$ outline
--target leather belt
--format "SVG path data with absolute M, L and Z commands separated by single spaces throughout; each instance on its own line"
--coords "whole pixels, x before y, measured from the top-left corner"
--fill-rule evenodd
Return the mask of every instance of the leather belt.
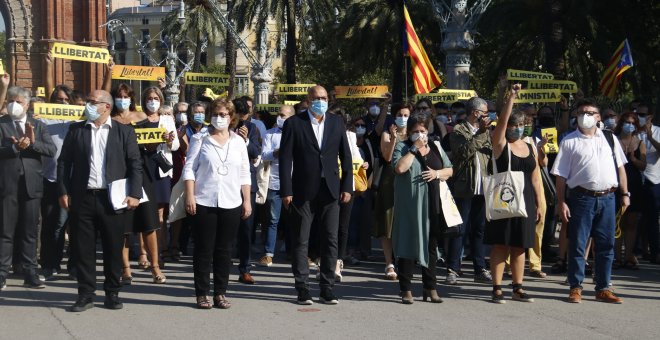
M 103 194 L 107 194 L 107 189 L 87 189 L 87 193 L 93 195 Z
M 594 197 L 601 197 L 607 195 L 616 191 L 618 187 L 613 187 L 609 189 L 605 190 L 599 191 L 588 190 L 588 189 L 578 186 L 573 190 L 575 190 L 581 193 Z

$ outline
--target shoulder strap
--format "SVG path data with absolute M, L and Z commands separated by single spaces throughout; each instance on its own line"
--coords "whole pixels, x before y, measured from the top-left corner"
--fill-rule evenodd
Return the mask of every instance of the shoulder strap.
M 615 155 L 614 146 L 614 138 L 612 132 L 608 130 L 601 130 L 601 131 L 604 135 L 611 149 L 612 156 L 615 164 L 615 169 L 618 168 Z

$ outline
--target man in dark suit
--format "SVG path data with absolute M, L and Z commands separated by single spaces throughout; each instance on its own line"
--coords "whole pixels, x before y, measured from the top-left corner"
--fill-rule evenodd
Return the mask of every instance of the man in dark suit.
M 298 292 L 298 303 L 308 305 L 313 303 L 308 286 L 309 267 L 307 262 L 310 230 L 316 215 L 319 226 L 321 263 L 320 264 L 320 301 L 327 304 L 337 304 L 338 300 L 332 292 L 338 252 L 339 200 L 343 203 L 350 201 L 353 183 L 350 150 L 342 117 L 325 114 L 329 104 L 327 92 L 322 86 L 314 86 L 308 90 L 309 109 L 286 120 L 283 129 L 279 155 L 280 171 L 280 190 L 284 206 L 291 212 L 292 268 L 295 280 L 295 287 Z M 343 178 L 339 179 L 338 158 L 341 162 Z
M 96 233 L 100 232 L 103 249 L 105 307 L 109 309 L 121 309 L 123 306 L 118 297 L 122 264 L 122 253 L 124 234 L 132 216 L 127 216 L 126 211 L 136 209 L 142 196 L 142 171 L 141 160 L 134 129 L 111 120 L 110 115 L 113 105 L 112 97 L 106 91 L 94 91 L 88 96 L 85 113 L 88 120 L 72 124 L 64 141 L 58 163 L 57 177 L 60 194 L 60 205 L 70 213 L 70 229 L 78 276 L 78 299 L 69 310 L 73 312 L 81 312 L 93 307 L 93 297 L 96 286 Z M 109 199 L 108 184 L 121 179 L 126 179 L 128 183 L 124 209 L 115 210 Z
M 15 247 L 20 258 L 14 263 L 20 263 L 24 274 L 24 286 L 28 288 L 45 288 L 44 284 L 37 275 L 37 242 L 40 201 L 43 195 L 42 168 L 42 156 L 53 156 L 57 150 L 44 124 L 27 115 L 30 97 L 30 92 L 20 87 L 10 87 L 7 92 L 7 115 L 0 117 L 0 199 L 2 203 L 0 207 L 1 224 L 0 241 L 0 291 L 6 287 L 6 278 L 11 264 Z
M 258 128 L 251 120 L 250 115 L 250 106 L 248 102 L 249 97 L 244 97 L 233 100 L 235 109 L 240 121 L 235 132 L 245 140 L 250 161 L 251 183 L 251 201 L 252 207 L 256 207 L 256 193 L 258 188 L 256 180 L 256 168 L 254 164 L 257 159 L 261 154 L 262 150 L 262 137 Z M 239 282 L 247 284 L 254 284 L 255 282 L 250 272 L 250 252 L 253 238 L 254 214 L 252 214 L 246 219 L 241 219 L 238 235 L 237 245 L 239 256 Z

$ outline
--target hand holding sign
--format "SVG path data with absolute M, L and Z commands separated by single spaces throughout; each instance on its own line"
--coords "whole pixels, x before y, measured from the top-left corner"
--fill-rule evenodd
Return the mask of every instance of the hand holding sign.
M 3 88 L 7 88 L 9 86 L 10 80 L 10 75 L 5 73 L 1 78 L 0 76 L 0 82 Z

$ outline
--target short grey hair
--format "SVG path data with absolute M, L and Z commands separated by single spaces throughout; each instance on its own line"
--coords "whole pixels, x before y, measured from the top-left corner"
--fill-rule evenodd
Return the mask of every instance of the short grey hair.
M 29 101 L 30 101 L 31 97 L 31 91 L 22 87 L 18 86 L 11 86 L 7 91 L 7 100 L 15 98 L 19 96 L 23 98 L 24 100 Z
M 526 116 L 525 112 L 524 112 L 520 110 L 515 110 L 511 115 L 508 120 L 507 125 L 511 126 L 512 125 L 524 124 L 525 122 Z
M 472 97 L 465 103 L 466 113 L 470 114 L 475 110 L 482 106 L 486 106 L 487 108 L 487 103 L 484 99 L 477 97 Z
M 177 110 L 178 111 L 187 111 L 187 110 L 189 106 L 190 105 L 186 102 L 178 102 L 175 106 L 175 107 Z M 186 109 L 184 110 L 180 110 L 180 106 L 182 105 L 185 105 Z

